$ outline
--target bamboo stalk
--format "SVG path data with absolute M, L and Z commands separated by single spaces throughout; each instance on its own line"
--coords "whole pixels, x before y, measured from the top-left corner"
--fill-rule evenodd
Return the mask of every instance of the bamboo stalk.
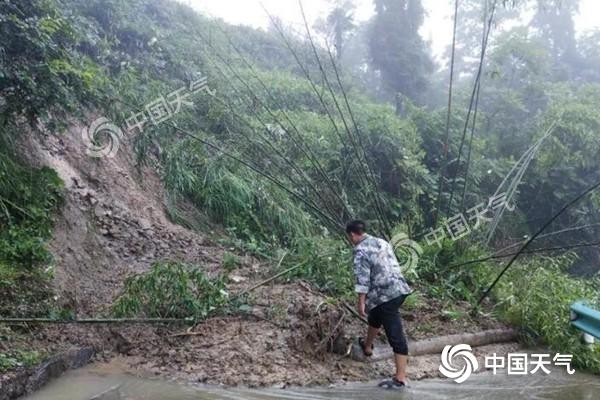
M 298 167 L 295 163 L 283 154 L 281 152 L 277 147 L 273 145 L 273 142 L 254 129 L 253 132 L 263 139 L 267 146 L 297 173 L 309 186 L 313 192 L 325 206 L 333 218 L 337 218 L 336 210 L 331 207 L 330 203 L 323 198 L 319 189 L 317 189 L 311 179 L 307 176 L 305 172 Z M 237 113 L 231 104 L 226 103 L 231 112 L 246 125 L 252 129 L 251 123 Z M 258 119 L 264 129 L 269 130 L 268 126 L 256 111 L 252 111 L 253 115 Z M 230 81 L 229 77 L 220 68 L 213 64 L 225 79 Z M 238 74 L 234 73 L 234 76 L 244 84 L 249 91 L 250 89 Z M 231 83 L 230 85 L 238 95 L 242 92 L 241 91 Z M 248 141 L 252 142 L 252 140 L 249 136 L 245 135 L 244 136 Z M 268 157 L 270 153 L 266 153 Z M 292 182 L 297 185 L 297 182 Z
M 286 46 L 293 56 L 305 77 L 308 81 L 313 91 L 316 95 L 333 127 L 336 134 L 345 149 L 345 141 L 325 100 L 322 93 L 319 91 L 310 74 L 302 62 L 281 28 L 273 16 L 263 7 L 264 10 L 273 25 Z M 365 187 L 369 186 L 368 181 L 365 177 L 364 171 L 360 169 L 361 174 L 358 174 L 359 178 L 362 182 L 361 182 Z M 384 223 L 380 220 L 382 227 Z M 368 189 L 367 190 L 371 195 L 372 193 Z M 380 218 L 378 214 L 378 220 Z
M 364 144 L 363 143 L 358 126 L 348 99 L 346 91 L 341 80 L 341 78 L 332 53 L 329 47 L 327 49 L 332 66 L 334 70 L 338 84 L 342 93 L 343 98 L 358 140 L 359 147 L 362 151 L 362 153 L 368 171 L 371 176 L 372 184 L 374 185 L 375 195 L 380 202 L 384 201 L 380 198 L 380 193 L 377 189 L 377 183 L 375 179 L 375 175 L 369 163 Z M 380 210 L 379 209 L 384 225 L 383 227 L 388 239 L 391 239 L 391 228 L 380 203 L 378 203 Z
M 429 354 L 436 354 L 441 352 L 445 346 L 451 345 L 455 345 L 464 343 L 474 347 L 487 345 L 497 343 L 502 343 L 511 342 L 517 339 L 518 335 L 517 331 L 513 329 L 494 329 L 473 333 L 467 333 L 441 336 L 408 343 L 409 351 L 409 356 L 417 356 Z M 357 361 L 364 361 L 375 362 L 387 359 L 392 358 L 394 353 L 390 347 L 375 347 L 373 355 L 367 359 L 364 355 L 358 343 L 353 343 L 351 353 L 351 358 Z
M 534 254 L 542 252 L 547 252 L 565 250 L 569 250 L 579 248 L 587 247 L 600 246 L 600 240 L 595 242 L 588 242 L 565 246 L 560 246 L 528 250 L 521 252 L 524 254 Z M 448 266 L 444 269 L 451 269 L 473 264 L 479 263 L 487 261 L 494 259 L 498 259 L 510 257 L 519 253 L 514 251 L 513 253 L 503 254 L 499 254 L 497 253 L 490 256 L 473 260 L 468 261 L 461 263 Z
M 447 215 L 449 215 L 452 210 L 452 203 L 454 196 L 456 183 L 463 149 L 465 142 L 471 114 L 473 110 L 477 113 L 477 109 L 474 110 L 475 100 L 476 95 L 478 94 L 483 70 L 483 66 L 490 33 L 496 8 L 496 0 L 494 0 L 491 9 L 490 15 L 487 21 L 487 29 L 484 17 L 484 25 L 482 41 L 482 46 L 480 56 L 478 69 L 473 89 L 471 94 L 469 108 L 467 114 L 457 157 L 457 161 L 456 170 L 452 181 L 449 202 L 448 201 Z
M 250 161 L 241 158 L 226 150 L 218 145 L 203 139 L 185 129 L 181 128 L 168 120 L 162 123 L 180 132 L 186 136 L 199 142 L 221 153 L 235 161 L 245 166 L 276 185 L 295 198 L 303 203 L 318 214 L 326 221 L 334 226 L 339 228 L 340 224 L 329 216 L 321 211 L 315 204 L 309 201 L 302 195 L 287 187 L 279 180 L 257 166 Z M 138 107 L 122 99 L 115 99 L 128 106 L 134 110 L 141 111 Z
M 152 323 L 160 324 L 167 323 L 189 323 L 193 321 L 188 318 L 90 318 L 67 320 L 48 318 L 0 318 L 0 323 L 29 323 L 52 324 L 109 324 L 132 323 L 145 323 L 143 324 Z
M 302 142 L 304 139 L 296 125 L 284 109 L 280 110 L 285 118 L 292 128 L 296 135 L 298 140 L 296 140 L 292 134 L 270 110 L 271 109 L 266 108 L 267 112 L 273 117 L 281 128 L 287 133 L 294 144 L 311 162 L 315 168 L 325 180 L 330 190 L 343 206 L 347 216 L 351 215 L 350 214 L 345 202 L 341 197 L 327 174 L 317 158 L 312 151 L 309 146 L 302 146 Z M 272 101 L 276 102 L 278 101 L 271 92 L 268 87 L 256 72 L 255 68 L 247 59 L 239 48 L 233 42 L 227 32 L 220 28 L 221 32 L 225 35 L 229 43 L 252 73 L 254 77 Z
M 434 216 L 434 228 L 437 228 L 437 224 L 439 219 L 442 203 L 442 197 L 444 184 L 443 180 L 445 171 L 448 161 L 450 134 L 450 126 L 452 111 L 452 100 L 455 60 L 457 24 L 459 0 L 455 0 L 454 12 L 453 31 L 451 51 L 450 72 L 448 96 L 445 132 L 445 140 L 443 150 L 443 159 L 439 169 L 437 204 L 436 210 Z
M 301 0 L 299 0 L 299 4 L 305 28 L 313 54 L 317 63 L 326 87 L 331 95 L 333 102 L 341 118 L 344 128 L 351 143 L 358 160 L 365 163 L 369 172 L 371 171 L 364 147 L 357 144 L 344 115 L 328 77 L 313 40 Z M 382 206 L 380 202 L 380 196 L 374 176 L 361 169 L 361 172 L 364 174 L 366 182 L 371 184 L 373 190 L 372 195 L 374 199 L 379 219 L 386 237 L 391 236 L 391 231 L 388 226 L 384 215 Z M 362 157 L 358 147 L 362 149 Z
M 256 284 L 234 296 L 232 299 L 236 299 L 258 288 L 267 284 L 288 273 L 298 268 L 304 264 L 298 264 L 283 271 L 278 273 L 271 277 Z M 277 269 L 280 267 L 283 260 L 288 254 L 286 251 L 279 261 L 276 268 Z

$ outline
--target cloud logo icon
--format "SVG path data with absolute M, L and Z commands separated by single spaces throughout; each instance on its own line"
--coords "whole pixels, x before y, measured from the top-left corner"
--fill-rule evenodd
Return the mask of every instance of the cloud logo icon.
M 401 270 L 406 273 L 412 270 L 417 266 L 419 259 L 423 252 L 421 246 L 416 242 L 412 240 L 404 233 L 398 233 L 391 238 L 390 243 L 400 262 Z
M 441 356 L 441 364 L 438 370 L 446 377 L 452 379 L 457 383 L 461 383 L 467 380 L 473 372 L 477 370 L 479 366 L 476 357 L 473 355 L 471 346 L 467 344 L 461 344 L 454 346 L 448 345 L 444 347 Z M 460 368 L 454 365 L 454 359 L 462 359 L 464 365 Z
M 98 158 L 103 157 L 113 158 L 117 154 L 123 135 L 121 129 L 105 117 L 100 117 L 92 122 L 90 126 L 82 130 L 82 138 L 86 148 L 86 152 L 89 156 Z

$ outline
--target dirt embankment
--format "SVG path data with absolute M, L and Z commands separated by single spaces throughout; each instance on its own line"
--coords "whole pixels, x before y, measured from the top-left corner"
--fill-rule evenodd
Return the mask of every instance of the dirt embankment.
M 103 362 L 116 358 L 130 372 L 144 376 L 159 376 L 196 382 L 251 385 L 303 385 L 362 380 L 389 376 L 393 370 L 392 361 L 385 361 L 369 364 L 353 361 L 343 354 L 354 337 L 363 333 L 364 325 L 346 310 L 332 306 L 305 282 L 274 282 L 253 292 L 243 313 L 212 318 L 186 332 L 186 327 L 125 325 L 13 327 L 3 346 L 40 349 L 49 354 L 75 346 L 95 347 L 98 361 Z M 165 214 L 165 194 L 157 174 L 150 167 L 136 168 L 129 143 L 122 143 L 116 158 L 95 159 L 86 155 L 81 138 L 82 124 L 74 123 L 65 135 L 30 136 L 24 144 L 24 150 L 32 163 L 50 166 L 58 171 L 66 186 L 66 202 L 57 220 L 54 237 L 49 246 L 55 258 L 56 275 L 55 286 L 60 305 L 75 311 L 77 318 L 104 315 L 128 276 L 148 270 L 152 262 L 161 259 L 179 260 L 200 265 L 211 275 L 220 271 L 225 248 L 217 243 L 216 227 L 206 226 L 205 234 L 192 231 L 171 222 Z M 408 334 L 415 340 L 438 335 L 500 327 L 491 319 L 450 318 L 441 314 L 441 305 L 426 298 L 422 305 L 404 315 Z M 229 290 L 233 293 L 263 279 L 272 271 L 270 266 L 241 254 L 242 264 L 234 271 Z M 415 379 L 437 375 L 438 356 L 416 357 L 411 364 L 411 377 Z M 494 352 L 501 353 L 514 349 L 513 345 L 495 347 Z M 9 378 L 14 371 L 1 377 L 0 382 Z

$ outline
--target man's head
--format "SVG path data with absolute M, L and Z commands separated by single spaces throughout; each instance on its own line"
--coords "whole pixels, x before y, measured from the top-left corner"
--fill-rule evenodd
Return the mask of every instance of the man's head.
M 363 238 L 365 234 L 366 229 L 365 222 L 358 220 L 354 220 L 349 222 L 346 226 L 346 232 L 351 243 L 354 245 L 358 244 Z

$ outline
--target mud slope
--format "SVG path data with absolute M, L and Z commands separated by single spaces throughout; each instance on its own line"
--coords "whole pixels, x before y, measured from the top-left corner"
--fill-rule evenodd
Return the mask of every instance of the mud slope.
M 57 220 L 50 248 L 55 259 L 56 273 L 56 287 L 62 306 L 75 309 L 79 317 L 103 314 L 127 276 L 147 270 L 153 261 L 163 259 L 175 259 L 198 264 L 213 272 L 220 265 L 223 249 L 202 235 L 171 223 L 165 214 L 164 205 L 165 194 L 157 174 L 150 167 L 136 168 L 130 144 L 122 142 L 115 158 L 93 158 L 86 154 L 81 134 L 83 127 L 81 123 L 72 122 L 70 128 L 60 136 L 31 134 L 24 145 L 23 154 L 27 154 L 33 164 L 52 166 L 65 183 L 65 203 Z

